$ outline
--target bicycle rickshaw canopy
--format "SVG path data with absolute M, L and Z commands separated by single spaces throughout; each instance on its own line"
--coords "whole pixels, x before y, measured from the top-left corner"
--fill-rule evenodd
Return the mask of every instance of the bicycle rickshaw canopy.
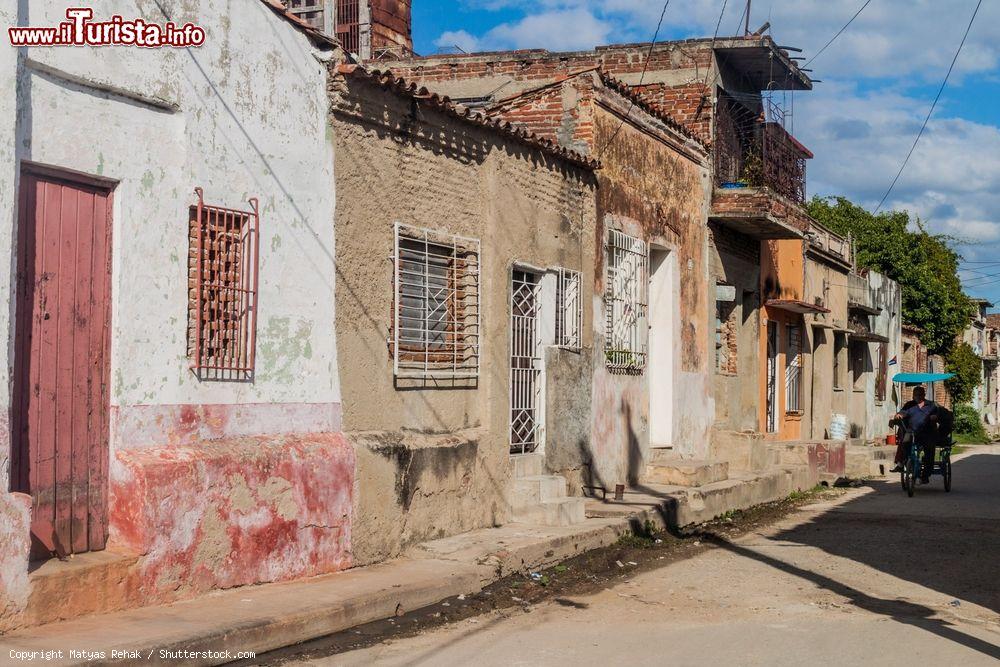
M 954 377 L 954 373 L 897 373 L 892 380 L 895 383 L 910 384 L 920 384 L 943 381 Z

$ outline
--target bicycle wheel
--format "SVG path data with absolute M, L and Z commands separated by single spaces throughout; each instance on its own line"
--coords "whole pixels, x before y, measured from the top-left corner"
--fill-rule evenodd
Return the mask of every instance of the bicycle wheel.
M 914 495 L 916 483 L 916 477 L 912 460 L 907 460 L 904 465 L 904 470 L 902 474 L 903 480 L 903 486 L 910 498 Z
M 945 458 L 942 462 L 942 473 L 944 477 L 944 487 L 946 492 L 950 492 L 952 485 L 952 467 L 950 458 Z

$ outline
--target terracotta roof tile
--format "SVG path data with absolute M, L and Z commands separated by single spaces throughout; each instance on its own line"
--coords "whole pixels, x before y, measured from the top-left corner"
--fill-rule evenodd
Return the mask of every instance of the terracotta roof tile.
M 591 170 L 599 169 L 601 165 L 599 161 L 573 150 L 567 149 L 550 140 L 539 136 L 519 126 L 499 118 L 493 117 L 452 102 L 449 97 L 433 93 L 424 87 L 395 76 L 390 72 L 376 69 L 367 69 L 359 65 L 349 64 L 341 64 L 336 67 L 339 74 L 364 79 L 396 94 L 410 98 L 439 110 L 462 121 L 487 128 L 570 163 Z

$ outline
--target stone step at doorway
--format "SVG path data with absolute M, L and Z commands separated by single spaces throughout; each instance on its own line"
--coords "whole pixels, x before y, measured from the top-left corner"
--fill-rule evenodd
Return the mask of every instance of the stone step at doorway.
M 583 522 L 586 517 L 585 510 L 586 498 L 568 496 L 566 479 L 559 475 L 545 474 L 544 456 L 541 452 L 511 456 L 514 467 L 514 477 L 511 496 L 512 518 L 514 522 L 551 526 L 566 526 Z

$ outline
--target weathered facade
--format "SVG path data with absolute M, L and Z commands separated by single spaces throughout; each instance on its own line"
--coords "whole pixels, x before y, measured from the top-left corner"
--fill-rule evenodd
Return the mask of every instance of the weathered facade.
M 544 455 L 547 470 L 565 470 L 567 458 L 590 446 L 591 377 L 595 354 L 594 313 L 595 185 L 592 160 L 468 111 L 386 74 L 345 65 L 334 78 L 332 124 L 337 150 L 337 335 L 339 358 L 351 360 L 342 370 L 345 433 L 356 448 L 358 465 L 353 542 L 356 563 L 394 556 L 412 542 L 505 523 L 511 519 L 516 455 Z M 558 280 L 576 275 L 576 302 L 560 301 Z M 450 275 L 437 282 L 435 264 Z
M 0 178 L 10 196 L 0 199 L 0 213 L 7 221 L 0 248 L 17 277 L 0 285 L 12 308 L 4 308 L 0 330 L 11 363 L 2 390 L 0 526 L 0 629 L 92 612 L 179 599 L 212 589 L 308 576 L 351 565 L 351 510 L 354 479 L 354 455 L 339 434 L 341 417 L 334 320 L 333 145 L 327 134 L 326 68 L 319 61 L 333 56 L 333 42 L 295 22 L 271 3 L 245 2 L 238 13 L 217 1 L 180 5 L 169 19 L 156 6 L 108 0 L 92 4 L 96 21 L 116 14 L 155 23 L 197 24 L 213 37 L 197 49 L 145 49 L 125 47 L 3 49 L 0 150 L 6 151 Z M 31 3 L 30 13 L 3 17 L 8 25 L 50 26 L 66 19 L 63 4 Z M 56 559 L 28 571 L 29 552 L 36 557 L 75 554 L 74 571 L 92 583 L 81 587 Z
M 637 484 L 655 448 L 668 448 L 687 456 L 705 456 L 713 414 L 711 355 L 709 351 L 706 219 L 709 174 L 705 145 L 670 118 L 661 115 L 622 83 L 598 69 L 589 69 L 557 82 L 525 91 L 488 108 L 489 114 L 510 121 L 601 160 L 597 192 L 597 250 L 592 270 L 595 347 L 602 351 L 593 367 L 592 438 L 559 456 L 569 476 L 587 486 L 611 490 L 618 484 Z

